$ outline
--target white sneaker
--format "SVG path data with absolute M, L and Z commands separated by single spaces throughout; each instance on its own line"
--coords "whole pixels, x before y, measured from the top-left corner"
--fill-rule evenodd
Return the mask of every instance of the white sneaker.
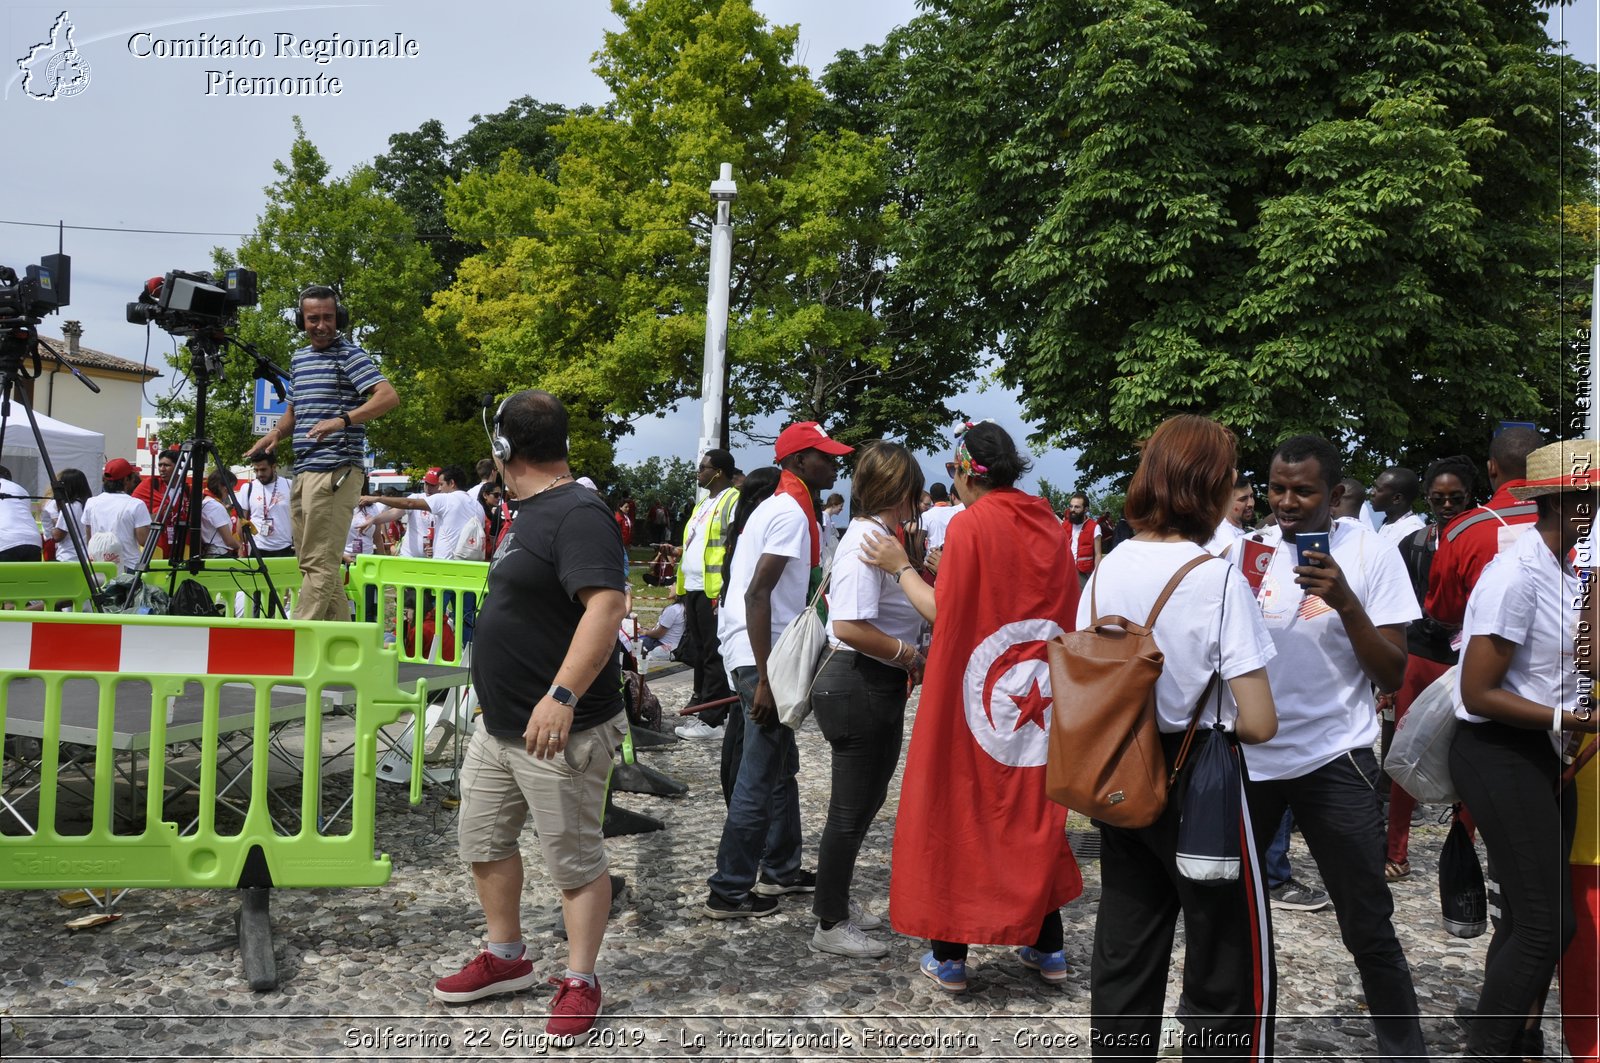
M 857 958 L 878 958 L 888 954 L 890 948 L 887 944 L 868 938 L 859 927 L 848 920 L 836 924 L 832 929 L 824 930 L 819 923 L 809 944 L 810 950 Z
M 675 729 L 675 733 L 680 737 L 686 739 L 700 739 L 721 738 L 724 732 L 721 726 L 714 728 L 706 724 L 698 718 L 693 718 L 687 722 L 679 725 Z
M 859 929 L 864 931 L 877 929 L 883 926 L 883 920 L 878 915 L 866 912 L 853 897 L 848 900 L 848 921 L 853 924 Z

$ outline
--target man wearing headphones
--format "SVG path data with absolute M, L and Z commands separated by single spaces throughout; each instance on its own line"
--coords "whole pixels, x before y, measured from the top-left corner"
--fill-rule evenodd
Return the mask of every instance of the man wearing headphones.
M 303 586 L 295 610 L 296 619 L 345 620 L 350 616 L 341 579 L 340 560 L 352 513 L 362 492 L 365 433 L 363 425 L 398 406 L 398 394 L 364 350 L 341 335 L 349 320 L 333 289 L 315 284 L 301 292 L 295 321 L 310 342 L 293 353 L 287 407 L 274 428 L 258 440 L 246 456 L 251 460 L 276 448 L 284 438 L 293 438 L 295 476 L 290 493 L 290 515 Z
M 526 819 L 532 817 L 549 878 L 560 891 L 568 942 L 568 967 L 559 980 L 546 1033 L 563 1040 L 586 1032 L 600 1012 L 601 992 L 595 970 L 612 897 L 601 825 L 612 755 L 628 731 L 615 636 L 625 610 L 626 579 L 619 531 L 605 502 L 573 480 L 567 461 L 567 413 L 560 401 L 544 391 L 524 390 L 507 398 L 496 415 L 492 444 L 508 493 L 518 499 L 515 521 L 490 569 L 487 595 L 478 615 L 471 676 L 483 713 L 464 754 L 458 827 L 459 856 L 469 865 L 486 921 L 486 947 L 460 971 L 435 982 L 434 998 L 453 1005 L 523 990 L 542 980 L 522 937 L 520 907 L 524 873 L 520 844 Z

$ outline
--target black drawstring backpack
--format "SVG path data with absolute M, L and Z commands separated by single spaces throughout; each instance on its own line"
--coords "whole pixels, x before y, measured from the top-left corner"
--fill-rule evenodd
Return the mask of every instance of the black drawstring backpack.
M 1198 752 L 1191 756 L 1184 772 L 1187 776 L 1182 797 L 1176 849 L 1177 872 L 1185 878 L 1198 883 L 1221 883 L 1237 881 L 1241 872 L 1243 784 L 1242 760 L 1235 735 L 1223 728 L 1221 716 L 1222 682 L 1220 666 L 1222 616 L 1219 610 L 1219 662 L 1210 684 L 1216 688 L 1216 718 Z M 1223 587 L 1223 604 L 1225 609 L 1227 578 L 1225 573 Z
M 1487 896 L 1484 878 L 1473 843 L 1460 817 L 1461 806 L 1457 804 L 1452 824 L 1440 855 L 1438 877 L 1444 927 L 1451 935 L 1462 938 L 1472 938 L 1482 935 L 1487 927 Z

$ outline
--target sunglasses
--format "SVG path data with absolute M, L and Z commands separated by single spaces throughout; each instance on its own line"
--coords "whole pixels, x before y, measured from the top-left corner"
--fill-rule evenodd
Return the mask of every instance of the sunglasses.
M 945 468 L 946 476 L 951 479 L 955 477 L 958 467 L 957 463 L 951 461 L 945 463 Z

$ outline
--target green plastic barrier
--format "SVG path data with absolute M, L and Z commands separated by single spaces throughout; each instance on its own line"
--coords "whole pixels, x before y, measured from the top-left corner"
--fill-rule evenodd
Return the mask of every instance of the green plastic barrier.
M 238 595 L 243 594 L 245 615 L 256 617 L 268 615 L 265 604 L 266 586 L 257 567 L 264 560 L 272 585 L 280 597 L 287 596 L 290 616 L 302 585 L 302 576 L 297 559 L 293 557 L 273 557 L 256 560 L 232 558 L 213 558 L 204 560 L 202 569 L 194 573 L 187 572 L 187 562 L 179 564 L 178 584 L 187 579 L 196 580 L 210 593 L 214 602 L 222 607 L 226 616 L 235 616 Z M 171 581 L 171 563 L 163 559 L 152 559 L 150 570 L 143 575 L 144 581 L 165 591 L 174 586 Z
M 238 885 L 294 887 L 373 886 L 387 882 L 392 872 L 388 855 L 374 856 L 377 731 L 407 713 L 420 720 L 427 696 L 425 681 L 410 695 L 397 686 L 397 657 L 372 625 L 298 621 L 238 621 L 126 615 L 60 614 L 0 611 L 0 733 L 12 734 L 7 705 L 16 680 L 43 683 L 42 754 L 37 768 L 38 806 L 30 836 L 0 836 L 0 888 L 31 889 L 85 886 L 218 888 Z M 57 832 L 64 685 L 70 680 L 91 680 L 97 689 L 91 825 L 85 834 Z M 322 834 L 316 827 L 322 768 L 322 690 L 345 685 L 357 691 L 350 828 L 345 834 Z M 197 790 L 199 814 L 189 834 L 164 816 L 169 701 L 197 684 L 203 693 Z M 220 707 L 226 686 L 228 697 L 251 696 L 250 720 L 232 733 L 249 736 L 248 807 L 236 832 L 218 831 Z M 297 829 L 274 828 L 267 778 L 274 728 L 283 721 L 286 690 L 292 722 L 303 723 L 306 749 L 299 792 Z M 143 816 L 118 826 L 114 804 L 117 776 L 115 734 L 132 730 L 148 734 L 148 767 L 142 790 Z M 149 682 L 148 705 L 118 714 L 117 686 L 130 681 Z M 423 728 L 417 727 L 411 802 L 420 803 Z M 228 671 L 247 661 L 253 672 Z M 271 882 L 260 880 L 261 858 Z
M 42 561 L 6 563 L 0 571 L 0 608 L 24 609 L 32 602 L 43 601 L 47 611 L 69 606 L 73 611 L 92 612 L 89 602 L 90 592 L 85 583 L 82 567 L 76 562 Z M 108 562 L 91 563 L 92 569 L 107 582 L 117 574 L 117 566 Z
M 365 554 L 357 556 L 350 570 L 348 592 L 355 605 L 358 620 L 377 623 L 380 630 L 394 630 L 401 660 L 412 662 L 454 662 L 461 659 L 465 636 L 463 618 L 482 605 L 486 587 L 489 563 Z M 424 632 L 426 612 L 434 612 L 438 652 Z M 448 638 L 440 631 L 437 621 L 441 603 L 448 618 Z M 472 610 L 465 608 L 468 593 L 475 599 Z M 413 613 L 409 624 L 406 613 Z

